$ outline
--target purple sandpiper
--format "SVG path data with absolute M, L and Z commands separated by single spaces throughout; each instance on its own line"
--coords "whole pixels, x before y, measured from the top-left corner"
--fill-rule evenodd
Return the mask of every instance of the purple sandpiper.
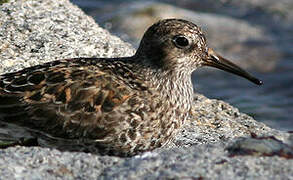
M 198 26 L 188 21 L 179 19 L 165 19 L 154 24 L 145 32 L 138 49 L 132 57 L 110 58 L 80 58 L 59 60 L 31 67 L 16 72 L 0 75 L 0 121 L 11 123 L 37 130 L 58 138 L 85 140 L 93 140 L 99 153 L 123 156 L 129 156 L 163 146 L 175 136 L 185 122 L 191 109 L 193 98 L 193 87 L 191 81 L 191 75 L 193 71 L 202 66 L 212 66 L 244 77 L 258 85 L 262 84 L 262 82 L 214 52 L 206 43 L 206 38 Z

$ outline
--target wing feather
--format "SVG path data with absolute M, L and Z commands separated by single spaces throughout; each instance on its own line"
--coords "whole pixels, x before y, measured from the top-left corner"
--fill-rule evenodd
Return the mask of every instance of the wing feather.
M 116 120 L 122 117 L 123 104 L 131 98 L 135 96 L 135 92 L 125 83 L 121 79 L 117 79 L 113 74 L 114 72 L 110 70 L 102 70 L 95 66 L 80 66 L 74 61 L 60 61 L 58 62 L 53 62 L 25 69 L 18 72 L 6 74 L 0 76 L 0 120 L 13 123 L 46 132 L 54 136 L 65 138 L 77 138 L 81 137 L 98 139 L 102 139 L 115 130 L 108 127 L 114 127 L 116 123 L 120 122 Z

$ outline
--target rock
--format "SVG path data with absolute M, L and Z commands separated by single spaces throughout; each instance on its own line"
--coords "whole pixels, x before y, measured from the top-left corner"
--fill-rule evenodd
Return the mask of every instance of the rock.
M 153 153 L 145 154 L 142 156 L 136 156 L 135 158 L 127 159 L 124 162 L 120 163 L 113 167 L 105 168 L 101 175 L 103 179 L 189 179 L 221 179 L 225 180 L 246 179 L 288 179 L 293 176 L 292 165 L 292 160 L 285 160 L 282 158 L 276 157 L 254 158 L 247 156 L 241 156 L 230 158 L 229 155 L 225 149 L 226 144 L 219 144 L 218 143 L 211 145 L 207 145 L 193 146 L 185 149 L 177 148 L 167 150 L 162 153 Z
M 229 152 L 229 156 L 231 157 L 239 155 L 248 155 L 267 156 L 278 156 L 283 157 L 289 159 L 293 159 L 293 146 L 286 144 L 272 136 L 268 137 L 254 137 L 250 138 L 238 138 L 238 140 L 231 145 L 226 148 Z
M 272 18 L 266 18 L 268 19 L 266 21 L 270 22 L 274 21 L 274 23 L 278 24 L 277 27 L 281 24 L 277 22 L 283 21 L 288 23 L 284 23 L 284 25 L 292 28 L 293 13 L 291 10 L 293 6 L 293 2 L 290 0 L 281 0 L 277 2 L 273 0 L 252 0 L 254 1 L 248 0 L 243 0 L 245 1 L 238 2 L 230 1 L 226 3 L 241 8 L 242 8 L 242 12 L 246 14 L 248 14 L 253 9 L 258 9 L 260 10 L 271 17 Z
M 81 152 L 68 152 L 61 148 L 31 147 L 16 146 L 0 150 L 0 169 L 1 179 L 289 179 L 293 177 L 293 160 L 277 154 L 268 157 L 247 155 L 243 156 L 230 156 L 228 147 L 246 148 L 240 144 L 255 143 L 255 141 L 249 141 L 251 136 L 264 137 L 272 137 L 282 147 L 286 147 L 289 154 L 293 143 L 291 134 L 272 129 L 237 110 L 237 109 L 222 101 L 208 99 L 200 94 L 195 94 L 194 106 L 188 122 L 174 141 L 167 146 L 156 150 L 132 157 L 126 158 L 113 157 Z M 21 68 L 57 59 L 84 56 L 88 57 L 93 56 L 105 57 L 128 56 L 133 54 L 134 50 L 130 45 L 111 35 L 96 24 L 93 19 L 85 15 L 82 11 L 67 0 L 41 1 L 43 0 L 21 1 L 14 0 L 0 6 L 0 46 L 0 72 L 4 73 L 17 70 Z M 23 135 L 30 136 L 23 128 L 1 125 L 0 130 L 0 138 L 19 138 Z M 239 138 L 244 138 L 249 140 L 240 142 Z M 266 141 L 258 141 L 265 144 Z
M 42 6 L 39 6 L 39 1 L 16 2 L 6 3 L 1 6 L 0 16 L 1 18 L 0 41 L 0 73 L 15 71 L 23 68 L 45 62 L 64 58 L 81 57 L 85 56 L 90 57 L 96 56 L 97 57 L 130 56 L 134 53 L 134 49 L 129 44 L 122 42 L 119 38 L 112 36 L 106 31 L 98 26 L 92 18 L 87 16 L 77 7 L 63 0 L 59 2 L 53 1 L 42 2 Z M 70 11 L 66 6 L 70 6 Z M 48 7 L 45 11 L 44 7 Z
M 244 68 L 249 68 L 264 72 L 273 70 L 279 58 L 282 54 L 274 43 L 274 39 L 265 29 L 258 25 L 254 25 L 250 24 L 246 21 L 218 14 L 204 13 L 197 12 L 175 7 L 170 5 L 156 2 L 136 2 L 129 4 L 127 10 L 123 9 L 118 12 L 112 13 L 112 17 L 108 17 L 104 22 L 111 23 L 110 30 L 118 34 L 126 34 L 126 39 L 131 41 L 136 46 L 138 46 L 140 40 L 146 28 L 158 20 L 166 18 L 181 18 L 189 20 L 202 27 L 207 37 L 209 45 L 215 49 L 226 57 L 240 65 Z M 98 19 L 101 14 L 94 14 Z
M 3 150 L 0 150 L 1 158 L 0 165 L 0 169 L 1 179 L 25 179 L 29 180 L 38 179 L 96 179 L 103 172 L 104 168 L 113 166 L 124 161 L 123 159 L 116 157 L 101 156 L 97 156 L 92 154 L 81 153 L 63 152 L 53 149 L 33 147 L 29 148 L 25 147 L 14 147 Z
M 234 107 L 222 101 L 209 99 L 200 94 L 196 94 L 193 108 L 191 113 L 190 122 L 186 124 L 181 133 L 177 136 L 175 140 L 171 146 L 176 147 L 186 147 L 192 145 L 220 142 L 225 141 L 232 140 L 238 137 L 250 137 L 252 133 L 261 136 L 273 136 L 285 142 L 289 142 L 289 134 L 276 130 L 272 129 L 264 124 L 256 121 L 251 117 L 245 114 L 240 112 Z

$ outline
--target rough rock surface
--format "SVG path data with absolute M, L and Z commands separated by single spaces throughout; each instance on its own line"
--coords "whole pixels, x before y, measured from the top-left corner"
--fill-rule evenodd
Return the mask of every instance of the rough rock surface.
M 77 57 L 100 57 L 129 56 L 133 54 L 134 50 L 130 45 L 123 42 L 117 37 L 111 35 L 106 31 L 99 27 L 92 18 L 87 16 L 77 7 L 65 1 L 55 2 L 57 1 L 18 1 L 14 3 L 6 3 L 1 6 L 0 17 L 1 17 L 0 42 L 0 73 L 14 71 L 26 67 L 58 59 Z
M 293 136 L 288 133 L 282 132 L 272 129 L 248 116 L 240 112 L 235 108 L 222 101 L 208 99 L 201 95 L 195 94 L 194 106 L 188 122 L 177 137 L 169 146 L 129 158 L 112 157 L 80 152 L 68 152 L 53 148 L 37 147 L 12 147 L 0 150 L 0 179 L 131 179 L 258 179 L 293 179 L 293 168 L 292 152 Z M 67 0 L 54 0 L 50 1 L 34 0 L 30 1 L 24 0 L 15 0 L 0 6 L 0 73 L 11 72 L 22 68 L 57 59 L 84 56 L 110 57 L 119 56 L 128 56 L 133 54 L 134 50 L 130 45 L 111 35 L 96 24 L 93 19 L 85 15 L 82 11 Z M 243 152 L 242 156 L 231 154 L 228 147 L 240 147 L 239 143 L 244 142 L 241 146 L 249 149 L 250 141 L 237 141 L 240 137 L 252 140 L 250 136 L 274 136 L 279 141 L 259 141 L 263 146 Z M 16 135 L 11 128 L 0 127 L 0 136 L 11 136 Z M 268 148 L 274 150 L 272 154 L 266 154 Z M 286 150 L 284 155 L 282 148 Z

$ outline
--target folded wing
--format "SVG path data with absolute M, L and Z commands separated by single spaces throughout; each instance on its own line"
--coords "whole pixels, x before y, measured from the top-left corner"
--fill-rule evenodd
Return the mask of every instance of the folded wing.
M 78 138 L 82 137 L 103 140 L 115 131 L 114 127 L 119 123 L 119 118 L 123 118 L 123 111 L 127 111 L 127 101 L 135 96 L 135 91 L 111 74 L 114 72 L 107 70 L 101 70 L 95 66 L 82 66 L 74 61 L 63 60 L 65 61 L 57 61 L 34 67 L 25 69 L 18 72 L 6 74 L 0 76 L 0 120 L 43 131 L 57 137 L 68 138 Z

